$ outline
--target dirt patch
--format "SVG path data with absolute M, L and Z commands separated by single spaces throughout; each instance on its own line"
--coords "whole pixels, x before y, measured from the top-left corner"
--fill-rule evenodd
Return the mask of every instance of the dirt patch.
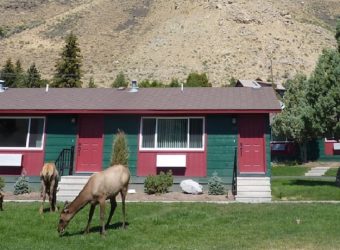
M 149 195 L 145 193 L 140 192 L 136 193 L 127 195 L 127 201 L 137 201 L 135 202 L 142 201 L 150 202 L 157 201 L 184 201 L 182 202 L 191 201 L 199 202 L 226 201 L 231 201 L 235 198 L 231 195 L 209 195 L 205 193 L 197 195 L 187 194 L 179 192 L 171 192 L 163 194 L 157 195 Z M 41 200 L 40 193 L 36 192 L 28 193 L 30 194 L 15 195 L 11 192 L 5 192 L 4 200 Z M 121 200 L 119 194 L 117 197 L 117 201 Z

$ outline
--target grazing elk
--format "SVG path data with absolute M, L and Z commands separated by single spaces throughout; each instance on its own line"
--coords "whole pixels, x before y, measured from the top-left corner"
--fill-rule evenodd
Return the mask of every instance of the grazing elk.
M 45 199 L 46 199 L 46 195 L 47 193 L 49 197 L 50 207 L 50 211 L 56 211 L 58 210 L 56 204 L 56 196 L 58 184 L 58 180 L 59 176 L 58 177 L 58 172 L 54 163 L 45 163 L 42 169 L 40 174 L 41 184 L 41 196 L 43 200 L 42 201 L 39 212 L 43 214 L 43 210 Z
M 130 178 L 130 173 L 128 168 L 122 165 L 114 165 L 103 171 L 93 174 L 75 199 L 69 204 L 65 203 L 65 206 L 61 213 L 58 227 L 58 231 L 61 236 L 64 232 L 66 227 L 73 217 L 84 207 L 89 203 L 91 204 L 87 225 L 85 229 L 85 233 L 89 233 L 90 225 L 95 208 L 98 203 L 100 206 L 101 234 L 105 234 L 105 226 L 109 226 L 112 217 L 117 206 L 116 199 L 117 194 L 120 193 L 122 201 L 123 223 L 123 228 L 125 228 L 125 200 L 128 189 L 128 186 Z M 111 208 L 110 213 L 106 225 L 104 225 L 105 209 L 105 201 L 110 198 Z
M 3 203 L 4 195 L 0 190 L 0 211 L 3 211 Z

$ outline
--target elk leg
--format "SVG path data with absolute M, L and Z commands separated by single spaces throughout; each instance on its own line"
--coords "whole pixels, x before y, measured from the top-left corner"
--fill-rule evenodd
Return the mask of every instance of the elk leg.
M 43 212 L 44 203 L 46 198 L 46 189 L 45 184 L 43 180 L 41 180 L 41 193 L 42 201 L 39 212 L 40 212 L 41 215 Z
M 122 203 L 123 220 L 123 228 L 125 228 L 126 213 L 125 208 L 125 202 L 127 191 L 127 187 L 123 187 L 123 188 L 120 193 L 121 193 Z
M 51 213 L 53 211 L 55 211 L 54 195 L 54 189 L 55 183 L 55 179 L 53 178 L 50 183 L 49 191 L 49 195 L 50 209 Z
M 114 197 L 110 199 L 111 208 L 110 212 L 106 225 L 106 227 L 108 227 L 111 221 L 113 215 L 117 206 L 116 197 Z
M 85 233 L 89 233 L 90 225 L 94 212 L 96 204 L 95 206 L 95 204 L 91 204 L 90 210 L 89 213 L 88 221 L 87 225 L 85 229 Z
M 101 199 L 99 203 L 100 203 L 100 219 L 102 227 L 101 234 L 105 235 L 106 234 L 105 227 L 105 222 L 104 224 L 105 216 L 105 199 Z

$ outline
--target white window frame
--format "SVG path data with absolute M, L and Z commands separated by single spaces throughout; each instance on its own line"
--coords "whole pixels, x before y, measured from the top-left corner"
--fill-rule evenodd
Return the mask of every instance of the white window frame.
M 45 135 L 46 117 L 36 116 L 22 116 L 18 117 L 6 116 L 0 116 L 0 119 L 27 119 L 29 120 L 28 125 L 28 129 L 26 139 L 26 143 L 25 147 L 0 147 L 0 150 L 26 150 L 35 151 L 43 150 L 44 146 Z M 31 126 L 31 119 L 43 119 L 43 125 L 42 142 L 41 147 L 29 147 L 30 130 Z
M 155 117 L 149 116 L 145 117 L 141 117 L 140 123 L 139 144 L 139 150 L 142 151 L 193 151 L 200 152 L 204 151 L 205 147 L 205 117 L 198 117 L 194 116 L 186 117 L 177 117 L 165 116 L 167 117 L 159 116 Z M 158 121 L 160 119 L 186 119 L 187 121 L 188 128 L 187 135 L 187 142 L 188 147 L 184 148 L 161 148 L 157 147 Z M 190 119 L 202 119 L 203 124 L 202 131 L 202 147 L 200 148 L 189 148 L 189 138 L 190 130 L 189 132 L 190 124 Z M 154 140 L 156 141 L 154 143 L 155 147 L 153 148 L 143 148 L 142 145 L 143 135 L 142 137 L 143 125 L 143 119 L 156 119 L 155 136 Z
M 340 142 L 340 139 L 339 141 L 334 139 L 328 139 L 326 137 L 324 141 L 327 142 L 334 142 L 335 143 Z

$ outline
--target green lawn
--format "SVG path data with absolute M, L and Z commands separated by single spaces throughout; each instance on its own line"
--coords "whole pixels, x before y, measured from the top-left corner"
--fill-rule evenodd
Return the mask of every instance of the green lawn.
M 306 178 L 300 179 L 296 179 L 274 179 L 271 181 L 272 185 L 272 196 L 274 200 L 320 200 L 318 201 L 327 200 L 340 200 L 340 188 L 335 186 L 335 179 L 333 180 L 318 178 Z
M 118 204 L 117 214 L 113 218 L 114 224 L 107 231 L 106 238 L 99 235 L 99 208 L 95 213 L 92 229 L 90 235 L 83 235 L 82 230 L 85 226 L 87 218 L 88 207 L 78 214 L 71 222 L 64 237 L 59 237 L 56 230 L 58 219 L 58 213 L 46 213 L 40 216 L 38 212 L 39 203 L 5 203 L 5 211 L 0 212 L 0 249 L 93 249 L 338 249 L 340 242 L 340 206 L 336 204 L 214 204 L 192 203 L 128 203 L 127 207 L 129 227 L 125 230 L 116 228 L 120 219 L 121 204 Z
M 331 168 L 328 170 L 327 171 L 324 176 L 334 176 L 335 177 L 337 173 L 338 169 L 339 168 Z
M 282 165 L 278 166 L 273 166 L 272 171 L 272 176 L 304 176 L 305 173 L 311 169 L 310 167 L 298 166 L 289 166 Z

